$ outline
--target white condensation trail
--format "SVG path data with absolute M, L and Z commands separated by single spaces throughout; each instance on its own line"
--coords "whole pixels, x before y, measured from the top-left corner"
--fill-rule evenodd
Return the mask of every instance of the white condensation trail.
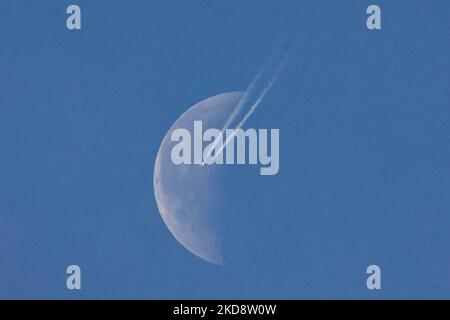
M 249 111 L 245 114 L 244 118 L 239 123 L 236 128 L 236 129 L 240 129 L 248 119 L 256 110 L 262 100 L 272 87 L 273 85 L 277 80 L 287 63 L 289 56 L 286 56 L 281 62 L 278 66 L 271 79 L 267 85 L 260 94 L 255 102 L 251 107 Z
M 287 63 L 289 57 L 287 54 L 277 67 L 276 71 L 273 74 L 270 80 L 260 94 L 257 99 L 250 108 L 250 110 L 246 113 L 244 117 L 238 124 L 233 132 L 222 145 L 218 152 L 216 153 L 212 159 L 213 160 L 220 154 L 221 154 L 223 150 L 234 137 L 238 129 L 240 129 L 256 110 L 259 105 L 264 98 L 267 93 L 269 92 L 273 85 L 277 80 Z M 223 130 L 221 136 L 223 136 Z M 211 152 L 207 155 L 209 156 Z
M 275 57 L 271 57 L 265 64 L 258 74 L 257 74 L 248 87 L 243 96 L 239 101 L 235 108 L 234 108 L 232 113 L 229 117 L 226 122 L 223 126 L 221 131 L 222 135 L 224 132 L 233 121 L 246 104 L 249 98 L 253 92 L 257 89 L 258 83 L 262 77 L 266 72 L 274 58 Z M 210 154 L 209 152 L 208 157 Z M 214 146 L 216 145 L 215 143 Z
M 221 141 L 223 137 L 225 131 L 229 126 L 235 119 L 236 117 L 247 103 L 251 95 L 257 90 L 258 84 L 261 79 L 265 74 L 271 63 L 274 59 L 275 55 L 268 59 L 263 67 L 258 73 L 252 81 L 234 109 L 224 125 L 223 125 L 219 139 L 216 139 L 206 155 L 205 154 L 205 158 L 208 158 L 217 145 L 219 141 Z M 201 167 L 206 163 L 205 159 L 202 160 Z
M 232 135 L 229 136 L 225 142 L 212 158 L 211 161 L 213 161 L 217 156 L 221 154 L 228 144 L 234 137 L 236 133 L 236 130 L 240 129 L 256 110 L 259 105 L 277 80 L 287 63 L 289 56 L 290 55 L 286 54 L 281 61 L 277 66 L 270 79 L 262 90 L 241 121 L 237 125 L 234 130 Z M 241 110 L 247 101 L 249 95 L 253 93 L 258 82 L 267 67 L 267 64 L 262 70 L 255 78 L 250 85 L 248 89 L 235 108 L 226 123 L 222 128 L 220 137 L 216 140 L 205 157 L 201 165 L 203 166 L 206 161 L 205 159 L 209 157 L 214 149 L 218 142 L 222 140 L 225 131 L 229 125 L 235 118 L 236 116 Z

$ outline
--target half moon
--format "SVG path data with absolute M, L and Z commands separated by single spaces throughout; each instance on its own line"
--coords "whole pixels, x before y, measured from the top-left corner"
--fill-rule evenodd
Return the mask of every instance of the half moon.
M 167 227 L 178 242 L 192 253 L 209 262 L 221 265 L 225 262 L 223 251 L 223 240 L 221 233 L 226 213 L 220 211 L 222 199 L 221 192 L 221 178 L 223 171 L 223 165 L 209 165 L 201 166 L 197 164 L 187 164 L 175 165 L 171 160 L 171 151 L 176 142 L 171 142 L 171 132 L 181 127 L 190 131 L 192 141 L 194 137 L 193 133 L 194 121 L 202 121 L 203 132 L 209 128 L 216 128 L 221 129 L 244 93 L 240 92 L 230 92 L 207 98 L 190 108 L 176 120 L 163 139 L 157 155 L 154 171 L 154 193 L 160 214 Z

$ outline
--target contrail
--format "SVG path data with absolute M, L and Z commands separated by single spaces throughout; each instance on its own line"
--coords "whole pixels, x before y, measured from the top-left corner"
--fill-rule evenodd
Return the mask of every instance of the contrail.
M 202 162 L 201 167 L 205 164 L 206 160 L 215 148 L 217 144 L 222 138 L 226 129 L 235 119 L 239 113 L 248 103 L 251 96 L 257 94 L 256 100 L 251 105 L 248 111 L 237 125 L 232 135 L 230 135 L 222 146 L 215 154 L 211 160 L 213 161 L 217 156 L 221 154 L 223 150 L 234 137 L 237 129 L 240 129 L 255 111 L 261 102 L 277 80 L 287 63 L 289 57 L 289 53 L 285 53 L 282 57 L 279 63 L 275 66 L 275 70 L 270 73 L 270 77 L 263 87 L 262 91 L 258 92 L 259 83 L 264 76 L 270 71 L 271 63 L 275 58 L 273 57 L 269 60 L 253 80 L 227 120 L 221 131 L 220 139 L 216 139 L 213 145 L 205 156 L 205 158 Z
M 236 117 L 246 104 L 250 97 L 256 90 L 258 86 L 258 83 L 266 72 L 274 58 L 274 56 L 272 56 L 265 64 L 252 81 L 245 92 L 243 96 L 239 101 L 235 108 L 234 108 L 232 113 L 229 117 L 226 122 L 223 126 L 221 132 L 223 133 L 225 129 L 229 126 Z

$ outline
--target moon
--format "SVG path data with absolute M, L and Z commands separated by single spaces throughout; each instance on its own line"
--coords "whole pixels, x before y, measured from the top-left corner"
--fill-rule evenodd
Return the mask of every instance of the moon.
M 153 180 L 155 197 L 161 217 L 169 230 L 177 241 L 189 251 L 195 255 L 211 263 L 219 265 L 225 264 L 224 247 L 222 232 L 226 218 L 225 213 L 220 208 L 223 201 L 221 180 L 224 173 L 224 165 L 174 165 L 171 160 L 171 151 L 174 144 L 171 140 L 171 132 L 178 128 L 188 129 L 193 134 L 194 121 L 202 121 L 204 131 L 210 128 L 222 128 L 228 118 L 244 94 L 243 92 L 228 92 L 208 98 L 196 104 L 190 108 L 177 119 L 166 134 L 160 146 L 155 163 Z

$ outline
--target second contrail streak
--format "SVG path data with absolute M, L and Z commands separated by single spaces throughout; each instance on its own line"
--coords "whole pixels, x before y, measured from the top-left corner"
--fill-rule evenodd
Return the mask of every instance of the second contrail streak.
M 271 71 L 271 62 L 273 62 L 274 58 L 270 59 L 254 79 L 238 103 L 222 128 L 220 138 L 216 139 L 213 145 L 205 156 L 201 165 L 205 164 L 205 159 L 209 157 L 219 141 L 221 141 L 228 126 L 234 121 L 236 117 L 243 108 L 249 104 L 249 101 L 252 95 L 256 95 L 255 101 L 250 105 L 249 109 L 241 120 L 236 126 L 233 132 L 222 145 L 220 149 L 213 155 L 212 161 L 219 155 L 221 154 L 223 150 L 234 137 L 237 129 L 240 129 L 256 110 L 259 105 L 277 80 L 287 63 L 289 56 L 286 52 Z M 258 92 L 259 84 L 264 77 L 267 77 L 266 72 L 270 75 L 268 79 L 264 84 L 262 90 Z

